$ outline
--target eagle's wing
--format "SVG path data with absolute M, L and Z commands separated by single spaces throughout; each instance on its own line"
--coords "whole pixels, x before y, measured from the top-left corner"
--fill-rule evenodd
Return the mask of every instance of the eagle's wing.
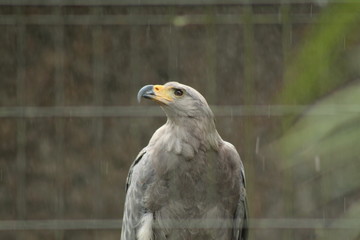
M 141 150 L 135 159 L 130 167 L 126 181 L 126 182 L 125 192 L 127 193 L 129 187 L 131 182 L 132 173 L 134 169 L 134 168 L 139 162 L 143 157 L 144 156 L 146 152 L 146 148 L 145 148 Z
M 245 183 L 245 174 L 243 164 L 237 151 L 235 147 L 231 143 L 225 142 L 225 145 L 223 149 L 224 155 L 228 158 L 227 160 L 231 162 L 236 163 L 239 167 L 237 175 L 237 181 L 239 181 L 239 189 L 240 197 L 238 201 L 233 221 L 233 235 L 232 240 L 248 240 L 248 212 L 246 196 Z
M 150 165 L 149 157 L 147 153 L 147 149 L 145 147 L 138 155 L 132 164 L 129 171 L 126 184 L 126 196 L 124 210 L 124 214 L 122 226 L 121 240 L 136 240 L 139 228 L 141 224 L 141 220 L 147 211 L 143 205 L 143 197 L 147 186 L 150 179 L 152 175 L 152 168 L 148 165 Z
M 248 210 L 246 194 L 245 185 L 245 178 L 243 166 L 241 164 L 241 174 L 240 193 L 241 193 L 234 219 L 234 240 L 247 240 L 248 238 Z

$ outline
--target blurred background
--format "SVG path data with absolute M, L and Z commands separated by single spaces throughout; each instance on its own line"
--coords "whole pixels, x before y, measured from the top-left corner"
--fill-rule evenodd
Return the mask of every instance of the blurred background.
M 136 103 L 136 93 L 145 84 L 162 84 L 168 81 L 178 81 L 196 88 L 205 96 L 215 113 L 219 132 L 223 138 L 236 146 L 245 165 L 250 216 L 250 239 L 360 240 L 360 3 L 355 0 L 342 1 L 318 0 L 223 0 L 148 0 L 134 1 L 128 0 L 50 1 L 2 0 L 0 6 L 0 240 L 34 239 L 45 240 L 119 239 L 125 192 L 124 188 L 128 169 L 138 152 L 145 146 L 155 130 L 165 122 L 165 117 L 158 106 L 149 102 Z

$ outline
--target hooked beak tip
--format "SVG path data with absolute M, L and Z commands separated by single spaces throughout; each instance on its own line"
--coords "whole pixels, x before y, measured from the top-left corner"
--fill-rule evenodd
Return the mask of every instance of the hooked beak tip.
M 154 95 L 153 86 L 154 85 L 147 85 L 143 87 L 142 87 L 139 91 L 137 95 L 137 99 L 139 103 L 141 102 L 141 98 L 143 97 L 145 98 L 149 98 L 150 95 Z

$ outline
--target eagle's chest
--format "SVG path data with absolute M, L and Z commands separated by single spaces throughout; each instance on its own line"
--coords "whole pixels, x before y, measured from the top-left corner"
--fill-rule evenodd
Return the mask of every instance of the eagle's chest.
M 236 205 L 234 200 L 229 205 L 229 201 L 223 201 L 230 196 L 229 192 L 224 191 L 223 181 L 221 180 L 222 170 L 217 161 L 217 157 L 216 153 L 205 154 L 201 157 L 190 160 L 192 161 L 181 162 L 161 175 L 156 176 L 156 180 L 152 186 L 147 190 L 148 198 L 155 200 L 147 207 L 153 212 L 155 229 L 154 232 L 155 239 L 230 239 L 231 231 L 224 226 L 226 219 L 232 219 L 234 211 Z
M 191 212 L 194 214 L 199 214 L 207 208 L 215 203 L 219 203 L 219 199 L 221 196 L 220 176 L 222 175 L 221 170 L 218 166 L 217 153 L 213 152 L 203 152 L 198 153 L 192 160 L 184 160 L 181 156 L 167 155 L 163 156 L 162 162 L 156 163 L 162 165 L 157 167 L 155 171 L 154 182 L 149 187 L 146 192 L 146 199 L 151 199 L 147 203 L 150 210 L 156 211 L 162 208 L 170 208 L 169 210 L 174 212 L 174 215 L 181 215 L 181 212 Z
M 239 197 L 239 177 L 235 174 L 237 170 L 222 157 L 221 153 L 204 147 L 191 145 L 194 152 L 193 158 L 190 154 L 183 155 L 185 145 L 181 144 L 182 148 L 175 148 L 172 146 L 180 146 L 173 143 L 168 145 L 162 143 L 156 146 L 148 153 L 151 160 L 150 167 L 152 170 L 151 181 L 148 181 L 142 202 L 145 209 L 153 214 L 154 239 L 198 239 L 230 239 L 231 233 L 230 229 L 226 224 L 233 219 Z M 185 153 L 192 152 L 186 150 Z

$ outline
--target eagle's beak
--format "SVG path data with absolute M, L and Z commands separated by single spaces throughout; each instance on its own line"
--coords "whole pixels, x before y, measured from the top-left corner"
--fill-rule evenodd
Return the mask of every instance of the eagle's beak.
M 142 97 L 148 99 L 150 99 L 156 101 L 160 103 L 166 104 L 172 101 L 173 101 L 173 97 L 171 96 L 171 92 L 169 87 L 166 87 L 162 85 L 146 85 L 140 89 L 137 95 L 137 99 L 139 103 L 140 102 Z

